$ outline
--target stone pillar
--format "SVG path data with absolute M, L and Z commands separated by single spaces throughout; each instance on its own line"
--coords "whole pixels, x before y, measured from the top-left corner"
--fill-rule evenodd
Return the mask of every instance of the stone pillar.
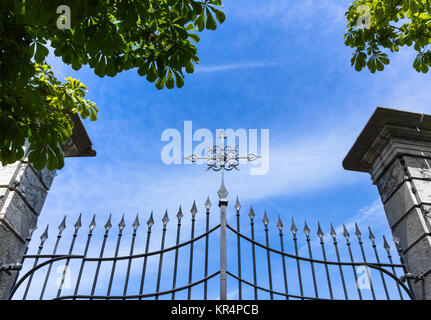
M 431 195 L 431 116 L 378 107 L 359 136 L 343 162 L 343 167 L 348 170 L 367 172 L 371 175 L 372 182 L 377 186 L 394 239 L 398 244 L 407 272 L 411 275 L 409 282 L 414 292 L 416 299 L 431 299 Z
M 56 173 L 45 168 L 40 171 L 37 170 L 24 158 L 13 164 L 5 166 L 0 166 L 0 267 L 16 264 L 21 262 L 30 237 L 32 232 L 36 227 L 38 217 L 42 209 L 43 205 Z M 91 147 L 91 142 L 79 118 L 76 116 L 73 117 L 75 124 L 72 138 L 66 143 L 62 147 L 65 157 L 90 156 L 95 156 L 95 152 Z M 0 272 L 0 299 L 8 299 L 10 291 L 15 281 L 18 272 L 13 270 L 4 270 Z

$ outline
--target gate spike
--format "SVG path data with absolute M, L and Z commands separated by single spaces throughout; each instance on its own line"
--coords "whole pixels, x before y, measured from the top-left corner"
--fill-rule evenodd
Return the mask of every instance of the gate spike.
M 343 223 L 343 234 L 348 242 L 350 235 L 348 231 L 347 230 L 347 229 Z
M 226 199 L 226 198 L 228 194 L 228 192 L 224 184 L 224 177 L 222 174 L 222 180 L 221 185 L 217 193 L 220 199 Z
M 239 213 L 241 206 L 241 204 L 240 204 L 238 196 L 237 195 L 236 201 L 234 206 L 237 212 L 238 213 Z
M 281 233 L 284 226 L 281 219 L 280 215 L 278 215 L 277 229 L 278 228 L 280 232 Z
M 163 225 L 164 229 L 169 221 L 169 219 L 167 209 L 166 209 L 165 213 L 162 219 Z
M 96 226 L 95 215 L 96 214 L 94 214 L 91 222 L 89 226 L 89 228 L 90 234 Z
M 63 231 L 66 227 L 66 215 L 65 215 L 61 223 L 58 228 L 59 232 L 59 235 L 61 235 Z
M 48 233 L 49 225 L 47 225 L 46 228 L 40 238 L 41 240 L 41 245 L 40 243 L 41 247 L 48 238 Z
M 183 216 L 181 205 L 180 204 L 179 210 L 176 216 L 178 220 L 178 224 L 182 223 L 181 222 L 181 220 Z
M 211 203 L 208 195 L 206 202 L 205 201 L 205 205 L 207 212 L 209 212 L 211 205 Z
M 198 211 L 197 207 L 196 206 L 195 199 L 192 206 L 192 207 L 190 211 L 192 213 L 192 217 L 193 219 Z
M 123 213 L 122 218 L 118 226 L 119 228 L 120 233 L 122 233 L 123 230 L 126 225 L 125 224 L 124 219 L 124 215 Z
M 112 214 L 110 214 L 108 220 L 105 225 L 104 227 L 106 232 L 108 232 L 112 226 L 111 222 L 111 218 Z
M 373 234 L 371 229 L 369 225 L 368 230 L 369 228 L 369 238 L 373 244 L 374 246 L 375 238 L 374 234 Z
M 384 249 L 388 252 L 389 255 L 390 253 L 390 247 L 384 235 L 383 234 L 384 246 L 383 244 Z
M 149 231 L 154 224 L 153 213 L 153 212 L 152 210 L 150 216 L 150 217 L 147 222 L 148 229 Z
M 255 217 L 255 214 L 253 209 L 251 205 L 250 207 L 250 210 L 248 216 L 250 217 L 251 221 L 253 221 Z
M 318 224 L 318 230 L 317 234 L 319 237 L 322 242 L 323 240 L 323 238 L 324 234 L 321 228 L 320 223 L 319 221 Z
M 297 229 L 295 225 L 293 217 L 292 218 L 292 224 L 291 229 L 290 229 L 293 234 L 296 235 L 297 231 Z
M 361 237 L 362 233 L 361 233 L 357 224 L 356 222 L 355 225 L 355 233 L 359 240 L 361 240 Z
M 75 228 L 75 234 L 76 234 L 82 225 L 81 222 L 81 218 L 82 214 L 81 212 L 74 226 Z
M 337 235 L 334 228 L 332 222 L 331 224 L 331 228 L 330 235 L 332 236 L 333 240 L 336 240 L 336 235 Z
M 266 229 L 267 229 L 268 224 L 269 222 L 269 218 L 268 220 L 266 209 L 264 212 L 264 216 L 263 220 L 262 220 L 264 224 Z
M 133 226 L 134 231 L 136 231 L 140 225 L 138 216 L 138 212 L 136 216 L 136 217 L 132 226 Z
M 303 230 L 306 235 L 307 239 L 309 238 L 310 230 L 308 226 L 306 221 L 305 220 L 305 225 Z

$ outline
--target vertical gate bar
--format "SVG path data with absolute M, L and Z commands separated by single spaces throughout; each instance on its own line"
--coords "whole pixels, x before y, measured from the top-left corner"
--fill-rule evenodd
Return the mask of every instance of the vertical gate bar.
M 38 249 L 37 256 L 35 259 L 33 266 L 34 269 L 38 263 L 39 259 L 39 255 L 40 255 L 43 248 L 45 242 L 48 238 L 48 231 L 49 225 L 47 225 L 45 230 L 41 236 L 40 238 L 41 240 L 40 244 Z M 34 272 L 32 272 L 27 283 L 25 291 L 22 299 L 25 300 L 26 300 L 27 295 L 33 278 Z
M 226 266 L 227 268 L 226 249 L 227 251 L 226 242 L 226 210 L 228 203 L 227 198 L 228 192 L 225 187 L 224 182 L 224 174 L 222 170 L 222 180 L 221 185 L 218 191 L 220 212 L 220 226 L 221 224 L 220 231 L 220 300 L 227 300 L 227 271 Z
M 253 266 L 253 270 L 254 298 L 256 300 L 258 300 L 258 292 L 256 287 L 257 285 L 257 281 L 256 264 L 255 249 L 255 245 L 256 244 L 252 243 L 252 254 Z M 253 209 L 251 205 L 249 215 L 250 219 L 251 233 L 251 238 L 254 242 L 254 222 L 255 214 Z
M 372 245 L 375 255 L 377 263 L 380 265 L 380 261 L 378 253 L 376 247 L 375 241 L 375 237 L 372 232 L 370 227 L 368 227 L 369 231 L 369 238 L 372 243 Z M 384 289 L 386 296 L 387 299 L 390 300 L 390 298 L 386 283 L 384 277 L 383 272 L 380 270 L 379 270 Z
M 74 295 L 75 297 L 77 295 L 79 288 L 82 275 L 84 267 L 85 261 L 84 259 L 86 258 L 88 250 L 91 240 L 93 231 L 96 226 L 95 218 L 94 214 L 91 222 L 89 226 L 89 231 L 83 255 L 83 259 L 81 262 L 81 264 L 76 284 L 75 285 Z M 73 301 L 77 299 L 73 296 Z
M 390 247 L 386 240 L 385 236 L 383 236 L 384 244 L 384 248 L 387 252 L 388 258 L 390 262 L 390 264 L 394 264 L 393 263 L 392 257 L 390 251 Z M 404 274 L 408 273 L 407 272 L 403 259 L 402 252 L 401 248 L 397 245 L 396 241 L 395 243 L 400 257 L 400 261 L 403 266 L 403 267 Z M 401 300 L 404 300 L 400 286 L 398 282 L 396 282 L 397 287 L 400 297 Z M 392 265 L 392 270 L 393 274 L 397 277 L 396 270 Z M 408 281 L 408 285 L 411 292 L 413 292 L 409 282 Z
M 68 255 L 71 255 L 73 251 L 74 246 L 78 232 L 78 231 L 82 225 L 81 222 L 81 218 L 82 214 L 80 214 L 78 219 L 74 226 L 75 227 L 75 231 L 74 231 L 72 240 L 68 253 Z M 60 281 L 60 285 L 58 289 L 57 295 L 56 297 L 58 298 L 60 296 L 63 286 L 68 267 L 70 262 L 70 258 L 66 259 L 65 267 L 62 273 L 61 279 Z
M 330 234 L 333 239 L 333 243 L 335 248 L 337 259 L 340 275 L 342 282 L 343 289 L 345 298 L 347 300 L 349 300 L 345 282 L 344 276 L 341 264 L 340 263 L 340 257 L 338 248 L 338 244 L 336 238 L 336 233 L 333 227 L 332 222 L 331 224 L 331 229 Z
M 329 291 L 331 299 L 334 299 L 333 294 L 330 276 L 327 261 L 326 254 L 323 237 L 324 235 L 320 225 L 320 222 L 318 222 L 318 230 L 317 234 L 320 239 L 320 241 L 322 252 L 323 257 L 325 264 L 325 268 L 327 279 Z
M 362 235 L 359 229 L 357 224 L 355 222 L 355 233 L 358 239 L 358 243 L 359 243 L 363 259 L 364 262 L 367 263 L 367 261 L 363 247 L 363 244 L 361 236 Z M 370 272 L 368 267 L 366 267 L 366 270 L 368 278 L 370 285 L 371 293 L 372 291 L 373 300 L 376 300 L 376 298 L 372 281 Z
M 146 242 L 145 253 L 142 271 L 139 294 L 142 295 L 144 286 L 146 269 L 148 257 L 147 255 L 148 253 L 151 235 L 151 228 L 154 224 L 153 216 L 153 212 L 151 212 L 149 220 L 147 222 L 147 228 L 148 226 Z M 142 297 L 139 297 L 139 300 L 142 300 Z
M 238 275 L 239 279 L 242 279 L 241 260 L 241 253 L 240 238 L 239 233 L 240 235 L 240 212 L 241 206 L 237 195 L 236 203 L 235 204 L 237 223 L 237 233 L 238 231 L 237 238 L 237 255 Z M 242 300 L 242 284 L 241 280 L 238 280 L 238 294 L 239 300 Z
M 301 275 L 300 262 L 298 258 L 298 250 L 296 232 L 297 234 L 297 229 L 294 223 L 294 220 L 292 216 L 292 222 L 291 231 L 293 235 L 293 239 L 294 243 L 295 253 L 297 265 L 298 278 L 300 290 L 301 300 L 304 300 L 303 295 L 304 295 L 303 290 L 302 277 Z
M 349 239 L 350 235 L 347 230 L 344 224 L 343 225 L 343 234 L 346 239 L 346 245 L 347 245 L 351 263 L 354 263 L 354 259 L 352 253 L 350 245 L 350 241 Z M 355 284 L 357 288 L 358 294 L 361 301 L 362 299 L 362 295 L 358 285 L 357 284 L 358 279 L 356 270 L 354 265 L 352 265 L 353 272 L 355 280 Z
M 161 245 L 161 251 L 165 250 L 164 249 L 166 232 L 167 228 L 167 224 L 169 221 L 167 210 L 166 209 L 165 214 L 162 220 L 163 224 L 162 238 Z M 159 261 L 158 272 L 156 288 L 156 292 L 157 294 L 159 293 L 161 277 L 163 261 L 163 252 L 160 253 Z M 157 300 L 159 299 L 159 295 L 155 295 L 155 300 Z
M 279 230 L 280 242 L 281 252 L 284 253 L 284 246 L 283 233 L 282 228 L 283 230 L 283 224 L 279 214 L 278 219 L 277 227 Z M 285 257 L 286 256 L 282 255 L 283 276 L 284 280 L 284 284 L 286 296 L 286 300 L 289 300 L 289 296 L 287 296 L 288 292 L 288 287 L 286 270 Z
M 61 239 L 63 230 L 66 228 L 66 223 L 65 225 L 66 218 L 66 214 L 58 228 L 59 230 L 59 234 L 58 232 L 57 238 L 52 254 L 55 255 L 57 251 L 59 243 Z M 45 278 L 41 293 L 39 300 L 42 300 L 44 295 L 47 284 L 51 271 L 53 263 L 49 263 L 49 264 L 47 272 Z
M 176 245 L 175 254 L 174 267 L 173 276 L 173 280 L 172 289 L 175 289 L 176 287 L 177 268 L 178 264 L 178 257 L 179 251 L 178 247 L 180 239 L 181 220 L 183 216 L 182 210 L 180 205 L 178 212 L 176 216 L 178 220 L 177 223 Z M 174 300 L 175 298 L 175 292 L 172 292 L 172 294 L 171 299 Z
M 136 236 L 137 234 L 137 230 L 140 225 L 139 222 L 138 214 L 137 214 L 134 222 L 132 226 L 133 226 L 133 230 L 131 244 L 129 255 L 132 256 L 134 252 L 134 248 Z M 123 300 L 125 300 L 125 296 L 127 295 L 128 284 L 130 275 L 131 268 L 132 258 L 129 258 L 128 261 L 127 271 L 126 274 L 125 283 L 123 291 Z
M 109 218 L 104 227 L 105 229 L 104 237 L 103 240 L 100 252 L 99 258 L 102 258 L 103 256 L 106 243 L 108 236 L 109 230 L 110 230 L 112 226 L 111 221 L 111 213 L 109 217 Z M 96 287 L 98 279 L 98 277 L 101 265 L 101 260 L 98 260 L 95 275 L 91 292 L 91 296 L 94 296 L 94 294 Z M 92 298 L 89 299 L 92 300 Z
M 267 216 L 266 210 L 265 209 L 264 215 L 263 222 L 265 226 L 266 249 L 267 257 L 268 275 L 269 285 L 269 289 L 271 290 L 270 295 L 270 299 L 273 300 L 273 294 L 272 275 L 271 264 L 269 247 L 268 228 L 269 220 Z
M 193 264 L 194 241 L 193 240 L 190 244 L 190 250 L 189 273 L 189 277 L 188 282 L 189 286 L 192 282 Z M 191 240 L 195 239 L 194 238 L 195 226 L 195 215 L 198 211 L 196 205 L 195 200 L 190 211 L 192 214 L 192 220 L 191 218 L 192 223 L 191 230 Z M 191 298 L 191 287 L 188 287 L 188 300 L 192 299 Z
M 116 247 L 114 255 L 114 259 L 115 258 L 117 258 L 119 250 L 119 248 L 122 236 L 122 233 L 125 226 L 124 219 L 124 213 L 118 227 L 119 227 L 119 231 L 117 239 Z M 112 266 L 109 283 L 108 285 L 107 296 L 110 296 L 113 280 L 113 279 L 115 272 L 117 260 L 115 259 L 114 260 Z
M 205 237 L 205 268 L 204 273 L 205 279 L 208 275 L 208 256 L 209 242 L 209 238 L 208 234 Z M 209 230 L 209 219 L 211 203 L 209 198 L 208 196 L 205 204 L 206 210 L 206 232 L 207 234 Z M 207 288 L 208 284 L 206 279 L 204 285 L 204 300 L 207 300 Z
M 306 235 L 306 239 L 308 248 L 309 256 L 310 259 L 313 259 L 312 254 L 310 240 L 309 233 L 310 235 L 310 229 L 309 229 L 307 224 L 305 220 L 304 232 Z M 318 298 L 318 291 L 317 286 L 315 273 L 313 261 L 310 261 L 310 266 L 311 266 L 313 282 L 315 294 L 316 298 Z

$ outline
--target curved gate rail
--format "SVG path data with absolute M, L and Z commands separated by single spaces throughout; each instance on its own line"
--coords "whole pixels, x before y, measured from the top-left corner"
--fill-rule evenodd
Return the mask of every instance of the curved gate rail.
M 141 299 L 165 296 L 175 299 L 178 292 L 187 292 L 187 299 L 191 300 L 193 288 L 203 284 L 203 299 L 209 299 L 208 281 L 218 276 L 220 278 L 219 295 L 221 299 L 232 298 L 231 292 L 235 292 L 238 299 L 243 299 L 247 288 L 252 290 L 251 298 L 258 299 L 265 293 L 271 299 L 279 298 L 308 300 L 313 299 L 366 299 L 365 294 L 359 285 L 360 277 L 358 268 L 365 270 L 372 299 L 379 299 L 378 292 L 384 293 L 383 299 L 414 299 L 411 289 L 399 279 L 396 270 L 403 276 L 407 273 L 402 263 L 398 264 L 393 262 L 389 245 L 383 235 L 383 247 L 386 252 L 388 263 L 382 263 L 375 237 L 369 227 L 369 247 L 364 243 L 359 228 L 355 225 L 355 234 L 357 241 L 352 240 L 347 228 L 343 225 L 344 249 L 348 257 L 347 261 L 342 261 L 341 248 L 333 225 L 326 236 L 318 222 L 316 242 L 310 237 L 311 231 L 306 222 L 303 229 L 306 245 L 300 246 L 300 234 L 293 220 L 290 227 L 291 240 L 285 241 L 284 227 L 280 216 L 277 224 L 279 243 L 279 250 L 270 246 L 270 239 L 274 240 L 274 236 L 269 233 L 269 220 L 265 210 L 263 221 L 265 244 L 260 243 L 255 236 L 256 227 L 254 210 L 251 206 L 248 216 L 250 225 L 250 237 L 241 232 L 240 223 L 240 214 L 241 206 L 237 198 L 235 205 L 236 215 L 236 229 L 228 224 L 226 218 L 227 192 L 222 179 L 222 185 L 219 191 L 220 223 L 210 229 L 210 212 L 211 204 L 209 197 L 205 203 L 205 232 L 195 237 L 195 228 L 197 208 L 194 201 L 191 211 L 190 240 L 180 242 L 181 228 L 183 215 L 181 206 L 176 216 L 177 222 L 175 245 L 165 248 L 166 236 L 169 219 L 167 210 L 162 220 L 163 226 L 159 251 L 149 251 L 152 229 L 154 223 L 153 212 L 148 219 L 144 253 L 135 253 L 137 232 L 140 225 L 138 215 L 132 225 L 133 229 L 127 255 L 119 255 L 123 231 L 126 226 L 123 216 L 118 226 L 118 232 L 113 256 L 105 256 L 108 238 L 112 225 L 110 216 L 104 227 L 103 239 L 98 250 L 98 257 L 91 257 L 89 250 L 96 225 L 95 216 L 91 221 L 82 254 L 76 254 L 74 250 L 78 233 L 82 226 L 80 215 L 74 226 L 74 231 L 65 254 L 57 253 L 66 225 L 66 216 L 61 223 L 54 246 L 50 254 L 42 254 L 48 236 L 48 226 L 40 237 L 40 243 L 36 254 L 25 254 L 23 262 L 31 265 L 28 271 L 21 275 L 10 294 L 11 299 L 29 299 L 29 293 L 38 290 L 37 298 L 44 299 L 48 290 L 51 294 L 54 288 L 48 288 L 53 266 L 56 262 L 63 262 L 64 268 L 55 288 L 53 299 Z M 220 252 L 218 269 L 214 272 L 209 272 L 209 242 L 209 238 L 212 234 L 220 236 L 219 248 Z M 151 292 L 144 291 L 147 277 L 148 261 L 150 257 L 158 257 L 155 289 Z M 203 276 L 196 281 L 197 268 L 193 269 L 195 243 L 204 240 L 204 258 L 197 267 L 203 268 Z M 180 249 L 188 250 L 188 272 L 180 274 L 187 280 L 185 285 L 177 286 Z M 68 269 L 74 261 L 78 261 L 76 271 L 77 276 L 70 294 L 63 292 L 63 285 L 67 277 Z M 132 263 L 140 261 L 140 278 L 133 277 L 133 281 L 139 284 L 139 291 L 130 293 L 131 269 Z M 162 276 L 163 260 L 167 253 L 174 254 L 173 269 L 170 277 Z M 90 263 L 97 264 L 88 294 L 81 294 L 82 281 L 91 278 L 87 268 Z M 274 262 L 277 258 L 281 265 L 281 272 L 274 272 Z M 120 283 L 113 279 L 118 273 L 125 274 L 124 281 Z M 320 260 L 313 256 L 314 246 L 320 247 Z M 38 286 L 32 285 L 35 275 L 44 281 Z M 100 270 L 107 271 L 106 281 L 101 283 Z M 367 259 L 367 250 L 373 252 L 373 260 Z M 252 279 L 246 280 L 246 271 L 252 271 Z M 105 294 L 96 293 L 102 283 L 104 290 Z M 121 260 L 126 263 L 122 269 L 116 266 Z M 370 277 L 370 269 L 378 273 L 377 277 Z M 259 259 L 257 250 L 263 250 L 263 259 Z M 171 289 L 161 289 L 162 280 L 165 288 L 168 281 Z M 101 265 L 110 262 L 110 271 Z M 331 240 L 331 246 L 325 246 L 325 240 Z M 293 254 L 286 251 L 288 246 L 292 247 Z M 233 260 L 227 262 L 227 251 Z M 228 241 L 233 239 L 235 244 L 228 246 Z M 360 260 L 355 259 L 355 254 L 361 256 Z M 327 259 L 331 254 L 336 260 Z M 227 265 L 237 270 L 232 272 Z M 282 289 L 277 289 L 277 284 L 281 284 Z M 297 291 L 291 288 L 296 285 Z M 236 288 L 228 292 L 236 284 Z M 246 256 L 247 250 L 251 257 Z M 22 294 L 19 298 L 18 291 Z

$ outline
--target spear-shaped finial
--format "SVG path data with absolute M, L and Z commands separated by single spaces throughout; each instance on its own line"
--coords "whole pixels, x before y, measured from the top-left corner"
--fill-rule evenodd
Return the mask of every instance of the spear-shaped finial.
M 96 214 L 94 214 L 91 222 L 89 226 L 89 232 L 92 233 L 92 232 L 96 226 L 95 215 Z
M 375 244 L 375 238 L 374 234 L 373 234 L 371 229 L 369 225 L 368 230 L 369 228 L 369 238 L 371 241 L 374 246 Z
M 253 222 L 253 221 L 255 217 L 255 213 L 252 206 L 250 206 L 250 210 L 248 215 L 250 218 L 252 222 Z
M 356 222 L 355 225 L 355 233 L 359 240 L 361 240 L 361 237 L 362 233 L 361 233 L 357 224 Z
M 280 215 L 278 215 L 278 218 L 277 227 L 279 230 L 280 234 L 282 234 L 282 230 L 284 226 L 281 219 Z
M 150 231 L 152 226 L 154 225 L 153 212 L 152 210 L 149 218 L 147 222 L 148 230 L 149 231 Z
M 81 219 L 82 214 L 81 212 L 74 226 L 75 230 L 75 233 L 74 234 L 76 235 L 78 231 L 81 227 L 82 226 Z
M 343 223 L 343 234 L 345 237 L 348 243 L 349 241 L 349 239 L 350 235 L 348 231 L 347 230 L 347 229 Z
M 66 215 L 65 215 L 61 223 L 58 228 L 59 232 L 59 235 L 61 235 L 63 231 L 66 227 Z
M 206 211 L 209 212 L 209 211 L 211 207 L 211 202 L 209 198 L 209 196 L 208 196 L 206 201 L 205 204 Z
M 121 234 L 126 225 L 125 226 L 124 215 L 123 213 L 120 223 L 118 225 L 120 234 Z
M 107 233 L 110 229 L 112 226 L 111 222 L 111 218 L 112 214 L 110 214 L 108 219 L 104 227 L 106 232 Z
M 181 224 L 181 220 L 183 216 L 181 205 L 180 206 L 178 212 L 176 216 L 178 221 L 178 224 Z
M 224 184 L 224 174 L 222 174 L 221 186 L 220 187 L 217 193 L 220 199 L 221 200 L 225 200 L 228 194 L 228 192 Z
M 163 224 L 163 228 L 165 229 L 169 220 L 167 209 L 166 210 L 164 216 L 162 219 Z
M 138 212 L 137 214 L 132 226 L 133 226 L 133 229 L 135 233 L 136 231 L 140 225 L 139 221 Z
M 331 224 L 331 229 L 330 234 L 334 241 L 336 241 L 336 233 L 332 223 Z
M 305 223 L 304 228 L 303 230 L 306 235 L 307 241 L 309 238 L 310 230 L 308 226 L 306 220 Z
M 297 230 L 296 225 L 295 225 L 293 217 L 292 216 L 292 220 L 291 229 L 290 229 L 293 235 L 296 236 Z
M 236 201 L 234 206 L 237 212 L 238 215 L 241 208 L 241 204 L 240 204 L 238 196 L 236 197 Z
M 43 246 L 44 242 L 48 239 L 48 233 L 49 225 L 47 225 L 45 229 L 40 238 L 41 241 L 40 246 Z
M 263 220 L 262 220 L 265 226 L 265 230 L 266 230 L 268 229 L 269 219 L 268 219 L 266 210 L 265 209 L 264 214 Z
M 318 223 L 318 229 L 317 234 L 321 241 L 323 241 L 323 238 L 324 234 L 321 228 L 320 223 L 319 221 Z
M 192 206 L 192 207 L 190 211 L 192 215 L 192 218 L 195 218 L 195 216 L 198 211 L 195 201 L 195 199 Z

